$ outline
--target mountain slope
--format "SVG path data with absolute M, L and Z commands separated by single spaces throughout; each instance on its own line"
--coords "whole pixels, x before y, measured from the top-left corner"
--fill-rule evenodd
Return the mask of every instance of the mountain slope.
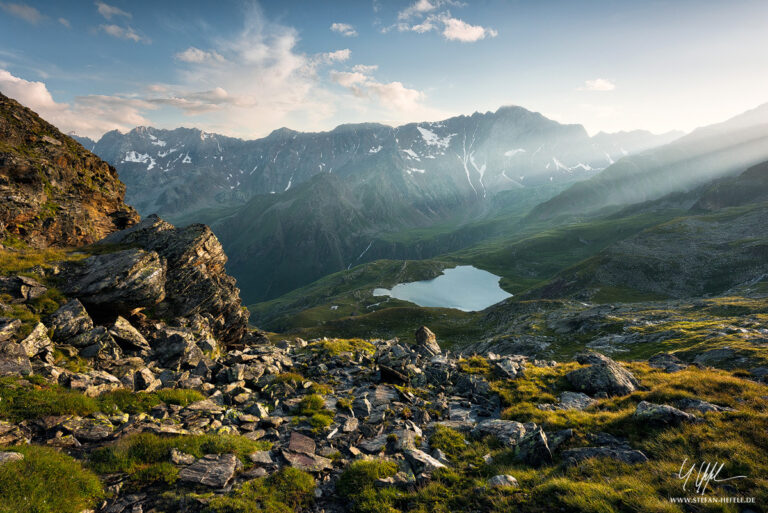
M 129 226 L 138 220 L 137 213 L 123 202 L 126 187 L 119 181 L 116 170 L 19 103 L 0 94 L 0 195 L 4 199 L 0 205 L 0 234 L 5 244 L 22 242 L 36 247 L 57 246 L 77 246 L 97 241 L 112 232 Z
M 768 202 L 768 162 L 750 168 L 737 177 L 720 180 L 691 192 L 684 200 L 693 204 L 686 215 L 650 228 L 610 246 L 595 256 L 561 273 L 550 282 L 530 292 L 530 297 L 574 297 L 584 300 L 610 300 L 617 297 L 646 296 L 681 298 L 723 293 L 732 288 L 765 278 L 768 274 Z
M 605 207 L 638 203 L 659 198 L 670 192 L 688 190 L 716 178 L 735 174 L 768 158 L 768 105 L 764 105 L 722 123 L 702 128 L 663 147 L 622 159 L 590 179 L 576 184 L 562 193 L 537 207 L 531 213 L 528 219 L 535 220 L 551 219 L 559 216 L 589 214 Z

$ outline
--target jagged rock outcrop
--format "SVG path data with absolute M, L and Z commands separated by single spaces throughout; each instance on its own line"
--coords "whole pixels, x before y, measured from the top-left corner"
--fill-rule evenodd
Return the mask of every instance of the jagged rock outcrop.
M 236 281 L 224 271 L 227 257 L 213 232 L 205 225 L 192 225 L 182 228 L 177 228 L 155 216 L 149 216 L 134 226 L 106 237 L 101 243 L 128 245 L 138 247 L 149 254 L 156 254 L 164 263 L 165 270 L 164 281 L 165 296 L 161 303 L 157 305 L 156 314 L 162 317 L 190 317 L 196 314 L 207 316 L 211 319 L 211 328 L 217 339 L 225 345 L 240 342 L 247 330 L 248 312 L 242 307 Z M 159 279 L 159 274 L 154 276 Z
M 441 354 L 441 349 L 436 340 L 436 336 L 430 329 L 425 326 L 421 326 L 415 333 L 416 345 L 420 353 L 424 354 L 425 356 L 429 357 Z
M 78 298 L 85 306 L 116 313 L 127 314 L 137 308 L 150 307 L 165 299 L 166 271 L 166 263 L 153 251 L 146 251 L 136 248 L 111 253 L 92 256 L 82 261 L 70 263 L 63 273 L 61 289 L 65 294 Z
M 116 170 L 19 103 L 0 94 L 0 198 L 0 237 L 6 240 L 22 241 L 35 247 L 71 247 L 92 243 L 115 231 L 131 225 L 138 221 L 138 214 L 123 202 L 125 187 L 118 177 Z

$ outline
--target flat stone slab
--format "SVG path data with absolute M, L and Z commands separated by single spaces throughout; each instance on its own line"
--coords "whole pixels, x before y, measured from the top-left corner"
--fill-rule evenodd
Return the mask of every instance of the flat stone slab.
M 308 472 L 319 472 L 332 468 L 332 462 L 330 459 L 316 455 L 310 455 L 299 453 L 295 453 L 283 450 L 282 455 L 291 466 L 300 470 Z
M 221 488 L 225 487 L 235 474 L 238 462 L 237 457 L 233 454 L 224 454 L 220 455 L 206 455 L 194 463 L 180 471 L 179 476 L 180 481 L 201 484 L 215 488 Z
M 294 431 L 291 434 L 288 449 L 293 452 L 306 454 L 309 455 L 314 455 L 316 448 L 316 444 L 313 439 L 298 432 Z

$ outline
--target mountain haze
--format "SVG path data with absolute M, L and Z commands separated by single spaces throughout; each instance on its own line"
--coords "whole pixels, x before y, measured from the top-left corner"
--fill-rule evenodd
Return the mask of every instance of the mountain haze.
M 688 190 L 714 179 L 742 172 L 746 168 L 768 159 L 768 103 L 724 122 L 701 128 L 662 147 L 622 159 L 588 180 L 575 184 L 559 195 L 536 207 L 528 218 L 532 220 L 543 220 L 565 215 L 587 214 L 605 207 L 625 205 L 656 199 L 674 191 Z

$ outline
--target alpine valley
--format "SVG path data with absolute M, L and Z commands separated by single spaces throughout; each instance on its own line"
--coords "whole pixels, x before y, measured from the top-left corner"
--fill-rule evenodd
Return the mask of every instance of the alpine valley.
M 245 141 L 191 129 L 110 131 L 98 141 L 69 137 L 12 98 L 0 97 L 0 513 L 269 513 L 622 512 L 758 512 L 768 503 L 768 117 L 768 105 L 686 135 L 634 132 L 588 136 L 582 126 L 560 124 L 519 107 L 407 126 L 344 125 L 324 134 L 277 130 L 264 139 Z M 685 480 L 701 462 L 718 462 L 706 489 L 694 492 Z M 442 290 L 456 308 L 418 305 L 439 280 L 460 280 Z M 462 307 L 478 288 L 491 286 L 493 299 L 478 307 Z

